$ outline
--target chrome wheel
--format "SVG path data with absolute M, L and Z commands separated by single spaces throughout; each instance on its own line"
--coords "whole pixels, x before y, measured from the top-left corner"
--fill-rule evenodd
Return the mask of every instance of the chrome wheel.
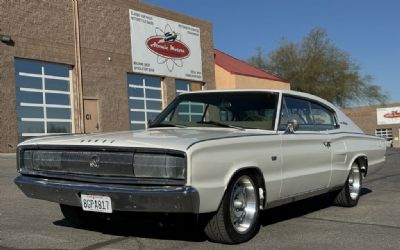
M 230 216 L 233 227 L 237 232 L 241 234 L 246 233 L 250 229 L 254 222 L 256 215 L 256 208 L 257 204 L 256 199 L 256 193 L 255 186 L 252 180 L 247 176 L 245 175 L 241 177 L 234 183 L 231 195 L 230 202 Z
M 357 164 L 353 164 L 351 168 L 350 173 L 348 179 L 348 186 L 351 200 L 357 200 L 358 197 L 360 193 L 361 185 L 361 176 L 359 168 Z
M 243 171 L 233 176 L 226 190 L 220 206 L 215 214 L 211 214 L 211 218 L 207 220 L 204 231 L 208 238 L 212 241 L 229 244 L 241 243 L 250 240 L 258 232 L 260 225 L 259 219 L 260 199 L 260 183 L 257 175 L 252 173 L 249 171 Z

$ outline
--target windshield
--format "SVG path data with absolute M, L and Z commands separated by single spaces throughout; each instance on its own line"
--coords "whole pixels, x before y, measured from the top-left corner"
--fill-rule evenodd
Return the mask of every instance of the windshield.
M 278 98 L 278 93 L 260 92 L 216 92 L 200 93 L 196 93 L 186 94 L 178 96 L 150 125 L 150 127 L 164 127 L 168 126 L 185 127 L 228 127 L 240 129 L 258 129 L 273 130 L 274 128 Z

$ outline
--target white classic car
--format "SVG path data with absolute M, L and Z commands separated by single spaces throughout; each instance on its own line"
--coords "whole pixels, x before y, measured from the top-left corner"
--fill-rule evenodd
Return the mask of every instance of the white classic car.
M 80 225 L 89 212 L 110 213 L 118 211 L 208 214 L 208 219 L 204 224 L 204 232 L 211 241 L 226 243 L 239 243 L 249 240 L 256 234 L 259 227 L 260 211 L 280 205 L 324 193 L 330 192 L 336 205 L 351 207 L 357 205 L 360 196 L 362 181 L 366 175 L 379 169 L 384 164 L 386 147 L 384 139 L 365 134 L 335 106 L 324 100 L 313 95 L 291 91 L 259 90 L 196 91 L 180 95 L 153 121 L 149 123 L 149 129 L 138 131 L 60 136 L 32 139 L 21 143 L 18 148 L 18 176 L 14 181 L 27 196 L 59 203 L 64 216 L 69 222 Z

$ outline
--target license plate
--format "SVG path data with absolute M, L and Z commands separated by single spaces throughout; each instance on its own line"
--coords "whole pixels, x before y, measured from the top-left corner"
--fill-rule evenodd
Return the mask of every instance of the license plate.
M 81 199 L 82 209 L 86 211 L 100 212 L 103 213 L 112 213 L 112 208 L 111 201 L 110 197 L 105 196 L 91 195 L 81 194 Z

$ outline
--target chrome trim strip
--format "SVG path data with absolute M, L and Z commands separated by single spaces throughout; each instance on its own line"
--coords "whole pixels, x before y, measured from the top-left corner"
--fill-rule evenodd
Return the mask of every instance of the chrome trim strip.
M 285 198 L 270 202 L 267 203 L 265 209 L 269 209 L 272 208 L 286 204 L 305 199 L 317 196 L 326 193 L 338 190 L 339 190 L 344 186 L 337 186 L 335 187 L 329 188 L 325 188 L 309 192 L 300 194 L 293 196 Z
M 93 145 L 54 145 L 46 144 L 44 145 L 26 145 L 18 147 L 18 148 L 23 150 L 28 149 L 42 149 L 65 150 L 76 150 L 99 151 L 121 152 L 146 153 L 157 153 L 176 154 L 180 154 L 186 156 L 185 152 L 183 151 L 171 149 L 146 148 L 138 147 L 128 147 L 120 146 L 114 145 L 116 146 Z
M 187 150 L 196 144 L 207 141 L 236 138 L 246 137 L 259 136 L 273 136 L 281 134 L 284 131 L 276 131 L 275 130 L 276 134 L 255 134 L 235 135 L 222 137 L 206 139 L 197 141 L 187 146 Z M 327 133 L 324 135 L 335 135 L 339 134 L 352 135 L 361 135 L 370 138 L 379 140 L 382 138 L 375 136 L 362 133 L 350 132 L 337 132 L 329 133 L 329 130 L 326 131 L 322 131 L 322 132 Z M 298 133 L 294 133 L 290 135 L 294 135 L 293 136 L 297 134 L 302 135 L 321 135 L 321 131 L 309 132 L 310 131 L 298 131 Z
M 193 144 L 188 145 L 186 149 L 188 150 L 190 148 L 196 144 L 207 141 L 219 140 L 224 139 L 238 138 L 245 137 L 262 136 L 274 136 L 279 134 L 246 134 L 244 135 L 240 135 L 228 136 L 215 138 L 211 138 L 197 141 L 192 143 Z
M 173 186 L 182 186 L 186 184 L 186 180 L 182 179 L 145 178 L 134 177 L 112 176 L 99 176 L 87 174 L 82 174 L 62 172 L 57 173 L 48 171 L 26 170 L 21 170 L 20 173 L 26 176 L 29 176 L 37 178 L 48 178 L 62 180 L 68 180 L 82 182 L 92 183 L 113 184 L 139 185 L 143 185 L 166 186 L 164 185 Z

